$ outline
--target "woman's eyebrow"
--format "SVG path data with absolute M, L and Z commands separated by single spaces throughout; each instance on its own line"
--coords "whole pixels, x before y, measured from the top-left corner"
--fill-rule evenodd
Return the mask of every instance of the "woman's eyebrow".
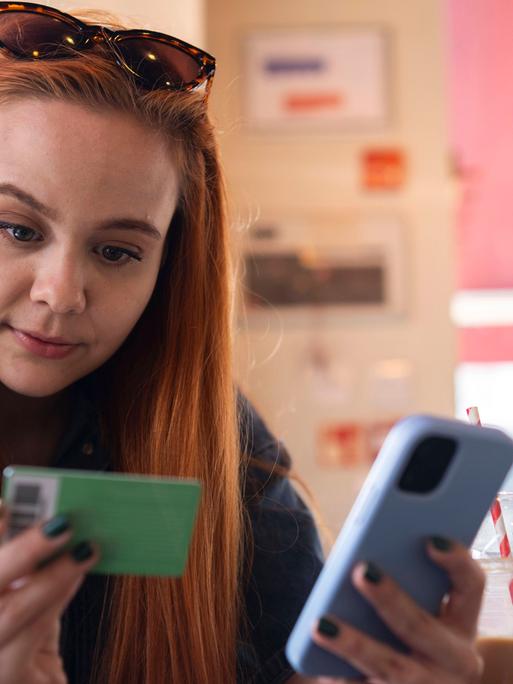
M 162 238 L 161 234 L 154 225 L 145 221 L 140 219 L 124 218 L 113 218 L 105 221 L 100 224 L 99 229 L 104 230 L 108 229 L 131 230 L 139 231 L 157 240 Z
M 45 205 L 29 193 L 11 183 L 2 183 L 0 186 L 0 194 L 11 196 L 30 207 L 51 220 L 57 221 L 59 214 Z
M 51 220 L 58 221 L 58 213 L 45 205 L 28 192 L 11 183 L 2 183 L 0 186 L 0 194 L 10 196 L 25 204 Z M 157 240 L 162 238 L 161 234 L 154 225 L 146 221 L 140 219 L 124 218 L 113 218 L 105 221 L 100 224 L 99 229 L 135 230 L 143 233 Z

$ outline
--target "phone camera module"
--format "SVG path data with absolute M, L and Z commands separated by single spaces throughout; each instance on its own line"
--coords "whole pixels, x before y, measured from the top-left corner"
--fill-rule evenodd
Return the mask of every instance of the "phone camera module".
M 398 486 L 403 491 L 426 494 L 434 490 L 441 481 L 456 451 L 457 443 L 454 439 L 442 437 L 428 437 L 417 444 L 400 478 Z

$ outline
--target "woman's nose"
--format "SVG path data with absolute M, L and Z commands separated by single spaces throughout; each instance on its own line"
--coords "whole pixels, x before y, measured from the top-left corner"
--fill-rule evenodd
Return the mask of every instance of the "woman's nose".
M 40 264 L 36 271 L 30 294 L 32 302 L 45 302 L 55 314 L 78 314 L 84 311 L 86 304 L 84 267 L 77 263 L 77 259 L 68 255 Z

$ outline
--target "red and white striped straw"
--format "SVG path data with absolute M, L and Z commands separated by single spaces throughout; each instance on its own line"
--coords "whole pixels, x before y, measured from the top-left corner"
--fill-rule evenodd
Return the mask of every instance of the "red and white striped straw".
M 474 425 L 481 426 L 481 422 L 478 407 L 473 406 L 466 409 L 467 415 L 470 423 Z
M 499 498 L 497 497 L 493 503 L 490 510 L 495 530 L 498 535 L 500 554 L 503 558 L 511 556 L 511 550 L 507 534 Z M 481 422 L 478 408 L 476 406 L 467 408 L 467 415 L 470 423 L 481 426 Z
M 497 496 L 492 505 L 490 511 L 495 529 L 499 539 L 499 548 L 501 557 L 506 558 L 511 557 L 511 549 L 508 538 L 499 498 Z M 479 426 L 483 425 L 481 423 L 478 407 L 468 407 L 466 411 L 470 423 Z M 513 601 L 513 580 L 511 580 L 509 584 L 509 592 L 512 603 Z
M 504 519 L 499 499 L 497 497 L 492 505 L 490 510 L 495 529 L 500 541 L 499 544 L 500 553 L 501 557 L 507 557 L 511 556 L 511 550 L 506 531 Z

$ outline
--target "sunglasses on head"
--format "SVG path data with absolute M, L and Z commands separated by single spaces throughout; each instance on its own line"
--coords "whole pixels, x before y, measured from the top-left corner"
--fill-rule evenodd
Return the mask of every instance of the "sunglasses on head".
M 205 101 L 208 96 L 215 71 L 215 57 L 177 38 L 158 32 L 135 29 L 114 31 L 103 26 L 86 24 L 73 16 L 50 7 L 33 3 L 17 3 L 0 1 L 0 53 L 4 50 L 13 57 L 26 60 L 57 59 L 77 57 L 77 52 L 86 51 L 101 43 L 111 52 L 117 65 L 132 76 L 137 84 L 145 90 L 166 89 L 176 91 L 188 91 L 205 87 Z

